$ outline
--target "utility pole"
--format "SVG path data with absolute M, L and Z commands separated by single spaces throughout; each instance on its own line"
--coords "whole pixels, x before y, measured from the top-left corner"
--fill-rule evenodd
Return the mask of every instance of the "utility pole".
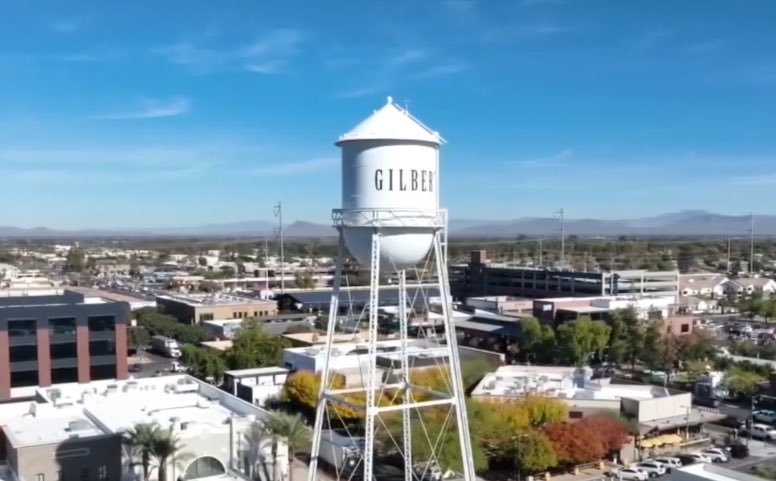
M 730 275 L 731 269 L 731 237 L 729 234 L 727 242 L 727 250 L 726 271 L 727 275 Z
M 539 236 L 539 240 L 538 261 L 538 267 L 542 267 L 543 265 L 543 238 Z
M 564 213 L 564 209 L 562 208 L 557 211 L 559 217 L 560 227 L 560 268 L 564 270 L 565 264 L 565 230 Z
M 265 272 L 266 290 L 269 290 L 269 278 L 268 255 L 268 241 L 266 233 L 264 236 L 264 256 Z
M 750 264 L 749 268 L 750 272 L 750 275 L 754 275 L 754 214 L 750 212 L 750 230 L 749 228 L 750 236 Z
M 278 201 L 274 208 L 274 214 L 278 221 L 278 229 L 280 249 L 280 263 L 281 285 L 281 294 L 284 294 L 285 280 L 284 253 L 284 246 L 282 212 L 282 203 Z

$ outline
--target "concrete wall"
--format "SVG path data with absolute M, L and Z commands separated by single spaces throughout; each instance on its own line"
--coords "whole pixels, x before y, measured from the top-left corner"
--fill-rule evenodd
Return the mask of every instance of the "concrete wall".
M 17 475 L 23 480 L 35 480 L 38 474 L 43 474 L 45 480 L 59 480 L 58 472 L 62 471 L 64 480 L 78 480 L 82 479 L 99 480 L 99 473 L 101 468 L 106 469 L 107 481 L 117 481 L 121 479 L 121 437 L 117 435 L 107 435 L 66 441 L 59 443 L 22 447 L 15 450 Z
M 646 422 L 673 417 L 687 416 L 687 407 L 692 405 L 692 393 L 682 393 L 669 396 L 645 400 L 623 399 L 622 402 L 623 410 L 627 415 L 631 416 L 639 422 Z

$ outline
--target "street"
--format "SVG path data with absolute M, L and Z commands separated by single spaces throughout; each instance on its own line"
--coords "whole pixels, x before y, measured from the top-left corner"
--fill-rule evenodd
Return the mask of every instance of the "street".
M 137 365 L 141 366 L 141 370 L 138 372 L 134 372 L 130 371 L 130 375 L 136 378 L 152 377 L 157 371 L 169 371 L 172 365 L 173 359 L 169 358 L 153 353 L 148 352 L 144 350 L 139 350 L 137 355 L 129 358 L 129 366 Z

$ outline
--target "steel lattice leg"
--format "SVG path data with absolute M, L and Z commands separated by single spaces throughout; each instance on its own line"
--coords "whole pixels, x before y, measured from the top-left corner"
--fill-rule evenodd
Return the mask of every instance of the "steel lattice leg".
M 318 456 L 320 451 L 320 445 L 327 402 L 327 393 L 330 381 L 329 364 L 337 320 L 339 299 L 345 250 L 343 233 L 340 229 L 338 247 L 333 284 L 333 290 L 330 302 L 325 348 L 326 352 L 318 400 L 311 450 L 311 455 L 308 476 L 308 481 L 317 481 Z
M 434 251 L 440 295 L 442 304 L 442 310 L 446 342 L 451 370 L 453 402 L 455 406 L 463 466 L 464 481 L 475 481 L 475 475 L 473 461 L 472 447 L 465 401 L 460 361 L 454 322 L 450 313 L 451 298 L 442 242 L 442 232 L 437 232 L 434 237 Z
M 403 269 L 398 272 L 399 282 L 399 300 L 400 344 L 400 355 L 402 382 L 404 386 L 403 393 L 403 403 L 407 404 L 411 402 L 411 387 L 410 370 L 408 354 L 408 327 L 406 283 L 406 271 Z M 402 412 L 403 418 L 403 447 L 405 474 L 405 481 L 413 481 L 413 472 L 411 434 L 411 418 L 412 412 L 410 407 L 406 407 Z
M 377 346 L 380 269 L 380 233 L 376 230 L 372 235 L 370 277 L 369 322 L 369 333 L 368 337 L 369 349 L 369 362 L 366 399 L 365 428 L 365 440 L 375 440 L 375 422 L 378 415 L 376 395 L 378 387 L 377 354 Z M 364 467 L 364 481 L 373 481 L 374 449 L 374 442 L 366 442 L 363 459 Z

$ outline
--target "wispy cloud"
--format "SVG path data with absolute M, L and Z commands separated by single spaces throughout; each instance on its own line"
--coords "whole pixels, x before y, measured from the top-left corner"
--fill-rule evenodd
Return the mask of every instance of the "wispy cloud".
M 339 164 L 339 158 L 323 157 L 303 161 L 287 163 L 280 163 L 258 167 L 250 170 L 246 173 L 250 175 L 274 176 L 295 175 L 300 175 L 318 172 L 334 167 Z
M 673 31 L 665 28 L 655 28 L 643 32 L 634 39 L 633 44 L 636 49 L 647 50 L 656 47 L 672 36 Z
M 689 44 L 684 47 L 684 51 L 690 53 L 695 54 L 699 54 L 716 51 L 720 49 L 724 46 L 725 42 L 721 39 L 711 39 L 709 40 L 701 41 Z
M 187 98 L 181 97 L 176 97 L 167 100 L 149 99 L 143 101 L 141 107 L 137 109 L 113 113 L 99 114 L 92 117 L 96 119 L 117 120 L 133 120 L 163 118 L 180 116 L 189 112 L 191 104 Z
M 565 3 L 565 0 L 521 0 L 520 3 L 523 6 L 527 7 L 547 5 L 555 5 Z
M 429 51 L 425 49 L 412 48 L 403 51 L 390 58 L 388 62 L 391 66 L 399 68 L 425 60 L 429 55 Z
M 468 66 L 462 63 L 450 63 L 448 64 L 434 65 L 420 71 L 414 75 L 414 78 L 421 79 L 426 79 L 434 77 L 445 76 L 460 73 L 466 70 Z
M 574 156 L 574 151 L 570 149 L 566 149 L 548 156 L 516 160 L 505 162 L 509 165 L 527 167 L 556 167 L 561 164 L 570 159 Z
M 80 26 L 80 22 L 73 20 L 65 20 L 62 19 L 51 22 L 50 26 L 53 31 L 60 33 L 72 33 L 78 30 Z
M 499 27 L 494 26 L 483 31 L 480 36 L 480 41 L 487 44 L 502 43 L 510 42 L 515 40 L 542 37 L 548 37 L 578 32 L 583 29 L 580 27 L 561 25 L 550 22 L 537 22 L 537 23 Z
M 172 63 L 190 68 L 194 73 L 205 74 L 227 70 L 237 71 L 242 70 L 266 75 L 281 73 L 286 70 L 290 62 L 300 51 L 300 47 L 306 36 L 302 31 L 294 29 L 275 29 L 267 32 L 252 42 L 229 48 L 216 48 L 204 47 L 192 42 L 180 42 L 155 48 L 154 52 L 164 56 Z
M 363 87 L 343 90 L 335 94 L 335 98 L 346 99 L 352 99 L 359 98 L 375 94 L 387 88 L 385 85 L 379 85 L 375 84 Z

